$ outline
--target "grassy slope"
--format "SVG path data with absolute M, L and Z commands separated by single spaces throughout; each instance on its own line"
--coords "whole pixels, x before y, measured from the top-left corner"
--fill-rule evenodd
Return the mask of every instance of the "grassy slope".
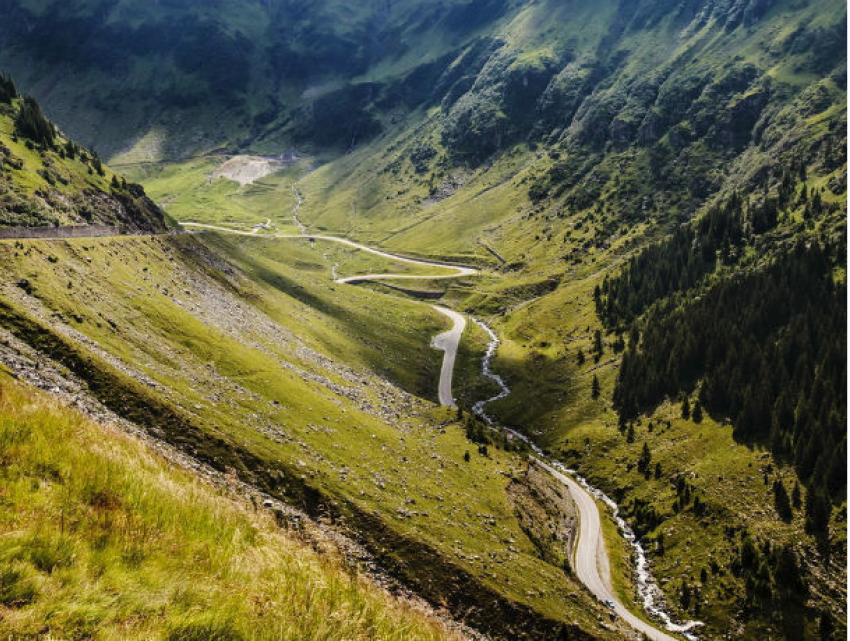
M 31 198 L 38 192 L 44 193 L 51 191 L 65 198 L 78 195 L 85 190 L 93 190 L 110 193 L 110 182 L 115 174 L 106 168 L 103 177 L 91 170 L 91 165 L 78 157 L 72 160 L 59 155 L 58 151 L 48 150 L 30 149 L 25 138 L 16 136 L 13 116 L 20 101 L 15 99 L 12 106 L 4 106 L 0 113 L 0 144 L 8 150 L 9 156 L 5 164 L 0 159 L 0 179 L 8 191 L 26 198 Z M 60 224 L 80 223 L 59 209 L 55 209 L 50 213 L 50 218 Z M 57 138 L 57 146 L 66 144 L 67 139 L 60 134 Z
M 350 286 L 342 295 L 327 279 L 328 266 L 307 242 L 215 237 L 202 241 L 192 238 L 0 243 L 0 261 L 9 273 L 29 277 L 35 291 L 32 298 L 7 284 L 2 295 L 67 332 L 79 332 L 101 348 L 104 356 L 144 380 L 168 403 L 195 417 L 205 431 L 220 436 L 318 489 L 325 496 L 351 504 L 364 513 L 377 513 L 388 528 L 426 543 L 494 589 L 553 618 L 577 622 L 586 630 L 598 630 L 588 605 L 563 607 L 568 594 L 579 589 L 561 570 L 543 562 L 519 526 L 505 493 L 506 475 L 519 473 L 525 464 L 521 458 L 493 450 L 490 459 L 476 455 L 468 465 L 461 457 L 469 446 L 460 427 L 452 424 L 446 412 L 404 397 L 375 376 L 375 371 L 414 392 L 433 397 L 440 355 L 428 347 L 430 337 L 446 325 L 443 318 L 419 303 L 387 302 L 386 295 Z M 206 265 L 206 250 L 198 242 L 209 242 L 241 268 L 228 276 Z M 76 303 L 81 296 L 90 302 L 83 312 Z
M 492 170 L 477 172 L 439 170 L 432 176 L 416 174 L 408 157 L 415 145 L 426 142 L 443 152 L 439 134 L 440 116 L 438 107 L 426 112 L 414 110 L 372 144 L 362 145 L 305 176 L 301 188 L 307 195 L 302 218 L 316 231 L 335 231 L 366 241 L 391 243 L 394 248 L 414 253 L 423 252 L 423 245 L 435 254 L 490 258 L 479 242 L 486 229 L 514 215 L 525 199 L 511 181 L 535 156 L 519 151 L 501 159 Z M 212 159 L 191 159 L 163 168 L 120 165 L 137 179 L 142 180 L 152 195 L 176 216 L 191 214 L 203 222 L 279 220 L 289 196 L 266 202 L 230 185 L 207 184 L 206 177 L 215 167 Z M 580 3 L 547 3 L 522 8 L 494 26 L 490 36 L 503 39 L 519 52 L 519 61 L 526 63 L 567 50 L 578 56 L 591 53 L 605 34 L 607 22 L 615 8 L 614 2 L 606 2 L 603 10 Z M 447 202 L 433 204 L 428 200 L 431 189 L 455 178 L 472 185 Z M 429 51 L 426 60 L 447 49 L 437 34 L 417 32 L 416 39 L 407 38 L 404 43 Z M 379 64 L 367 80 L 385 79 L 404 72 L 406 56 L 392 65 Z M 294 174 L 289 172 L 266 178 L 264 184 L 276 184 L 275 193 L 284 193 Z M 388 18 L 401 20 L 407 10 L 403 2 L 393 9 L 400 15 Z M 563 29 L 547 28 L 553 19 L 559 21 Z
M 149 195 L 169 211 L 176 220 L 212 224 L 224 224 L 243 223 L 249 226 L 272 219 L 280 232 L 298 233 L 291 216 L 295 200 L 292 190 L 294 179 L 305 169 L 300 165 L 288 168 L 245 186 L 224 178 L 212 181 L 212 175 L 227 159 L 220 156 L 207 156 L 167 165 L 119 165 L 135 180 L 143 181 L 149 190 Z
M 132 639 L 203 638 L 302 639 L 443 639 L 455 636 L 404 602 L 393 599 L 344 565 L 329 546 L 321 556 L 298 537 L 278 528 L 269 512 L 258 512 L 248 502 L 216 489 L 168 463 L 139 442 L 110 426 L 98 425 L 0 373 L 0 449 L 4 510 L 0 526 L 0 634 L 21 638 L 33 635 L 63 638 Z
M 126 179 L 101 163 L 101 171 L 97 172 L 97 159 L 90 153 L 75 145 L 72 155 L 67 152 L 74 145 L 62 132 L 56 131 L 53 149 L 40 148 L 15 132 L 15 119 L 22 100 L 18 97 L 9 105 L 0 105 L 0 224 L 28 226 L 96 224 L 101 223 L 134 229 L 163 230 L 166 224 L 160 212 L 136 190 L 138 186 L 126 185 Z
M 564 273 L 555 261 L 569 254 L 582 254 L 577 248 L 587 241 L 594 242 L 605 228 L 602 219 L 587 225 L 585 211 L 572 211 L 559 200 L 536 207 L 529 204 L 525 195 L 531 182 L 548 171 L 556 161 L 548 153 L 518 145 L 477 170 L 447 166 L 439 133 L 444 115 L 436 108 L 410 113 L 371 144 L 361 146 L 305 175 L 299 186 L 306 196 L 301 219 L 314 230 L 340 233 L 401 251 L 493 261 L 484 245 L 494 247 L 506 258 L 530 264 L 529 270 Z M 769 69 L 769 74 L 778 84 L 775 92 L 797 95 L 819 79 L 793 72 L 802 62 L 796 54 L 783 55 L 777 65 L 766 52 L 780 50 L 793 24 L 821 25 L 840 15 L 841 3 L 824 0 L 803 9 L 782 1 L 763 20 L 758 31 L 738 29 L 728 34 L 710 22 L 694 33 L 682 34 L 676 50 L 659 45 L 680 27 L 669 17 L 650 29 L 626 36 L 616 47 L 628 53 L 629 63 L 613 78 L 612 90 L 627 91 L 629 84 L 666 65 L 687 69 L 694 76 L 724 68 L 730 59 Z M 151 192 L 178 212 L 191 211 L 208 221 L 288 218 L 288 186 L 299 172 L 268 177 L 264 182 L 277 198 L 267 201 L 219 184 L 205 185 L 197 172 L 200 163 L 211 172 L 210 160 L 190 160 L 174 169 L 153 170 L 144 180 Z M 548 49 L 567 48 L 578 57 L 591 53 L 605 34 L 604 12 L 594 11 L 585 15 L 577 6 L 557 7 L 563 13 L 563 29 L 549 30 L 541 27 L 553 9 L 546 4 L 526 8 L 493 32 L 508 41 L 522 62 L 544 55 Z M 616 191 L 618 181 L 646 181 L 631 168 L 647 161 L 645 150 L 613 152 L 602 165 L 609 174 L 623 174 L 604 183 L 602 199 Z M 763 166 L 769 154 L 758 148 L 743 153 L 730 167 L 727 190 Z M 428 144 L 438 153 L 428 172 L 417 174 L 409 158 L 412 151 L 421 144 Z M 827 112 L 806 123 L 814 136 L 827 123 Z M 651 214 L 648 223 L 666 225 L 676 210 Z M 183 192 L 212 207 L 197 208 L 181 201 Z M 431 190 L 450 184 L 447 198 L 432 197 Z M 620 230 L 636 238 L 643 237 L 644 228 Z M 832 87 L 837 110 L 841 110 L 842 92 Z M 605 219 L 622 215 L 614 201 Z M 609 228 L 603 241 L 616 242 Z M 796 130 L 788 140 L 800 139 Z M 563 208 L 566 219 L 557 213 Z
M 308 175 L 301 185 L 307 197 L 301 219 L 317 228 L 360 236 L 403 250 L 421 252 L 425 246 L 432 253 L 481 252 L 480 241 L 492 243 L 505 257 L 522 257 L 551 272 L 550 262 L 592 235 L 593 224 L 572 235 L 573 243 L 550 245 L 553 238 L 558 241 L 587 211 L 570 211 L 561 198 L 534 208 L 525 197 L 530 180 L 545 173 L 556 161 L 543 148 L 532 152 L 523 144 L 507 149 L 477 170 L 443 168 L 439 131 L 443 118 L 437 108 L 425 113 L 417 112 L 373 143 L 360 148 Z M 728 33 L 710 22 L 694 33 L 676 33 L 683 27 L 667 17 L 645 31 L 630 34 L 617 43 L 617 49 L 628 54 L 628 63 L 612 78 L 610 91 L 624 91 L 638 79 L 667 67 L 682 68 L 694 75 L 715 73 L 735 62 L 769 69 L 769 75 L 780 84 L 775 91 L 794 96 L 818 82 L 831 87 L 831 80 L 793 73 L 804 61 L 793 53 L 783 55 L 775 65 L 773 60 L 794 25 L 833 23 L 843 10 L 841 2 L 823 0 L 803 8 L 786 1 L 777 4 L 762 21 L 758 30 L 738 29 Z M 567 47 L 577 56 L 592 52 L 605 33 L 601 12 L 571 14 L 575 7 L 559 8 L 569 14 L 561 30 L 541 30 L 533 25 L 548 18 L 550 7 L 544 4 L 526 9 L 497 32 L 510 42 L 520 58 L 539 55 L 540 46 Z M 610 152 L 602 167 L 615 174 L 603 185 L 601 201 L 616 189 L 618 181 L 645 180 L 646 176 L 632 175 L 646 151 L 630 149 Z M 729 172 L 731 185 L 763 166 L 768 154 L 759 149 L 745 153 Z M 408 156 L 413 148 L 427 142 L 439 153 L 430 173 L 417 174 Z M 822 135 L 817 120 L 825 126 L 826 112 L 790 133 L 790 140 Z M 430 189 L 445 180 L 462 185 L 444 200 L 429 200 Z M 847 98 L 833 87 L 833 97 L 838 111 Z M 672 34 L 681 39 L 673 52 L 664 45 Z M 561 223 L 555 213 L 562 207 L 568 218 Z M 560 158 L 586 150 L 567 148 Z M 628 229 L 631 235 L 640 237 L 642 229 Z M 660 215 L 650 222 L 666 222 Z M 537 242 L 546 237 L 548 244 Z M 613 212 L 614 217 L 626 212 Z
M 41 152 L 36 149 L 29 149 L 26 145 L 26 139 L 14 135 L 14 121 L 10 113 L 0 113 L 0 140 L 22 164 L 20 169 L 4 168 L 13 182 L 14 188 L 21 193 L 30 196 L 39 190 L 57 189 L 60 193 L 68 195 L 77 193 L 83 189 L 90 188 L 108 192 L 111 179 L 114 174 L 107 169 L 104 176 L 89 172 L 89 165 L 78 158 L 72 160 L 61 157 L 54 151 Z M 67 184 L 58 181 L 51 185 L 39 171 L 47 167 L 53 168 L 57 174 L 66 179 Z M 64 145 L 68 140 L 60 134 L 57 140 L 57 145 Z M 19 101 L 15 101 L 15 109 Z
M 300 183 L 306 199 L 301 218 L 315 229 L 332 231 L 411 253 L 454 256 L 496 264 L 483 245 L 494 247 L 511 265 L 451 296 L 459 305 L 491 319 L 504 339 L 496 365 L 514 388 L 514 395 L 494 407 L 505 421 L 524 428 L 614 496 L 627 489 L 626 499 L 642 498 L 669 517 L 663 526 L 668 550 L 652 561 L 674 611 L 678 608 L 678 589 L 683 579 L 699 585 L 699 572 L 717 558 L 728 563 L 738 542 L 725 537 L 723 525 L 745 526 L 754 535 L 796 544 L 799 552 L 811 560 L 811 583 L 816 607 L 831 606 L 840 619 L 845 590 L 835 579 L 841 572 L 842 553 L 825 566 L 810 537 L 803 534 L 799 510 L 791 524 L 780 523 L 773 512 L 770 485 L 778 475 L 790 489 L 795 479 L 792 470 L 773 460 L 767 452 L 734 444 L 729 427 L 713 424 L 708 418 L 699 426 L 677 417 L 675 408 L 661 408 L 655 416 L 645 418 L 634 443 L 627 443 L 616 427 L 617 419 L 606 400 L 616 378 L 617 358 L 608 347 L 598 366 L 590 356 L 593 331 L 600 327 L 593 311 L 592 289 L 632 251 L 662 233 L 663 219 L 651 216 L 644 224 L 619 227 L 604 237 L 605 245 L 593 246 L 604 230 L 603 217 L 584 210 L 558 215 L 556 202 L 535 206 L 525 198 L 527 179 L 546 170 L 553 162 L 547 155 L 519 146 L 484 169 L 473 172 L 454 170 L 463 186 L 443 201 L 429 203 L 430 177 L 417 175 L 405 156 L 416 141 L 427 140 L 440 149 L 432 127 L 412 119 L 397 132 L 317 170 Z M 709 636 L 726 632 L 745 586 L 726 569 L 701 588 L 704 603 L 701 616 L 709 625 Z M 715 37 L 702 63 L 711 65 L 735 52 L 752 63 L 761 63 L 763 47 L 737 33 Z M 710 515 L 701 519 L 687 511 L 673 516 L 671 506 L 675 496 L 670 479 L 674 474 L 689 474 Z M 788 56 L 770 71 L 773 77 L 799 92 L 816 78 L 794 74 L 795 57 Z M 646 480 L 632 468 L 645 441 L 664 470 L 662 478 Z M 763 150 L 748 151 L 730 169 L 730 186 L 766 161 Z M 767 18 L 762 42 L 780 42 L 788 34 L 781 28 L 788 5 L 780 4 Z M 791 139 L 822 136 L 828 112 L 809 119 L 791 134 Z M 643 50 L 628 73 L 637 76 L 657 51 Z M 805 10 L 817 19 L 841 9 L 826 2 Z M 710 31 L 707 27 L 682 45 L 682 55 L 688 55 L 689 45 L 703 44 Z M 595 373 L 603 384 L 602 400 L 590 399 L 590 382 Z M 763 627 L 737 630 L 751 639 L 770 632 L 771 622 L 762 622 Z M 459 371 L 475 371 L 473 357 L 460 352 Z M 825 185 L 832 175 L 809 174 L 808 187 Z M 648 421 L 671 420 L 670 429 L 647 431 Z M 549 295 L 546 282 L 554 277 L 561 284 Z M 581 348 L 589 359 L 578 367 L 576 355 Z M 483 383 L 469 398 L 488 396 Z M 483 346 L 473 330 L 468 333 L 479 351 Z M 826 200 L 844 200 L 826 191 Z M 762 471 L 772 468 L 765 486 Z M 836 533 L 842 513 L 836 510 Z M 838 532 L 834 544 L 842 550 Z
M 803 513 L 798 509 L 791 524 L 781 523 L 773 509 L 772 482 L 779 477 L 789 489 L 797 481 L 794 471 L 764 450 L 734 443 L 731 428 L 706 418 L 700 425 L 681 419 L 678 406 L 665 405 L 639 423 L 633 444 L 617 428 L 617 417 L 609 404 L 619 360 L 610 347 L 613 336 L 606 337 L 606 350 L 598 365 L 591 356 L 593 330 L 600 327 L 593 311 L 592 293 L 602 274 L 588 269 L 550 295 L 517 310 L 496 325 L 505 340 L 495 366 L 514 388 L 516 395 L 493 405 L 503 420 L 528 430 L 549 450 L 581 471 L 591 482 L 627 504 L 636 498 L 649 502 L 666 518 L 661 527 L 648 533 L 650 552 L 658 535 L 664 533 L 666 553 L 651 555 L 652 565 L 674 610 L 678 610 L 678 590 L 683 580 L 701 587 L 703 602 L 700 616 L 709 626 L 706 632 L 713 635 L 729 631 L 730 613 L 739 609 L 736 600 L 744 591 L 743 582 L 731 574 L 727 565 L 737 552 L 739 539 L 725 535 L 725 527 L 746 527 L 751 534 L 779 545 L 791 543 L 809 563 L 809 582 L 818 607 L 830 607 L 840 620 L 839 604 L 845 603 L 845 587 L 834 579 L 841 574 L 846 553 L 841 537 L 843 506 L 834 512 L 834 556 L 826 563 L 813 538 L 803 533 Z M 689 510 L 676 514 L 671 507 L 676 496 L 672 480 L 684 474 L 708 507 L 707 516 L 699 517 Z M 645 442 L 652 452 L 652 466 L 660 462 L 663 477 L 646 479 L 634 469 Z M 737 630 L 747 638 L 759 638 L 770 633 L 770 622 L 767 627 Z M 597 375 L 604 391 L 598 401 L 591 398 L 591 379 Z M 713 560 L 721 566 L 721 574 L 716 576 L 708 569 Z M 707 584 L 700 584 L 700 569 L 709 570 Z M 580 349 L 588 358 L 581 367 L 576 358 Z M 538 372 L 547 372 L 542 381 Z

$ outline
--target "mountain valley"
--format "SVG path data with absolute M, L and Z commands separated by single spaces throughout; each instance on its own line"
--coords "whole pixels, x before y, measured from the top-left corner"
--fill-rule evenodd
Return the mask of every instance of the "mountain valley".
M 837 639 L 846 636 L 846 5 L 832 0 L 534 0 L 250 1 L 4 0 L 0 40 L 0 157 L 0 497 L 0 632 L 14 638 L 319 639 Z M 598 510 L 600 544 L 586 563 L 588 505 Z M 457 341 L 449 311 L 464 322 Z

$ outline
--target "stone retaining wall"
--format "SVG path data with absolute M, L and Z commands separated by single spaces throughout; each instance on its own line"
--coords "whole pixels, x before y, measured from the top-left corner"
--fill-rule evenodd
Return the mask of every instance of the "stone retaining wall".
M 105 225 L 77 225 L 78 226 L 22 227 L 0 227 L 0 239 L 38 239 L 43 238 L 48 239 L 115 236 L 123 234 L 120 227 Z

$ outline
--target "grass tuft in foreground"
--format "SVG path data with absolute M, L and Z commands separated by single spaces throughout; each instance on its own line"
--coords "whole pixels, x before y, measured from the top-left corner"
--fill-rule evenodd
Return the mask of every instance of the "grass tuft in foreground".
M 0 543 L 0 636 L 13 638 L 42 637 L 109 639 L 444 639 L 457 637 L 414 607 L 391 597 L 344 565 L 333 553 L 319 555 L 294 535 L 278 529 L 270 515 L 226 495 L 173 466 L 134 439 L 107 426 L 100 426 L 0 373 Z

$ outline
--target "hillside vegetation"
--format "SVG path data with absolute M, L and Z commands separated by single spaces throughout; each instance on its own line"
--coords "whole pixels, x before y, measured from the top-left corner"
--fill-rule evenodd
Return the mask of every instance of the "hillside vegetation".
M 328 538 L 320 554 L 310 547 L 309 540 L 280 528 L 270 513 L 237 496 L 236 487 L 226 492 L 165 461 L 161 456 L 114 426 L 99 425 L 0 372 L 0 452 L 4 510 L 0 526 L 0 634 L 14 638 L 178 639 L 414 639 L 429 640 L 462 638 L 411 605 L 393 598 L 346 565 Z
M 11 78 L 0 73 L 0 226 L 46 226 L 102 224 L 120 227 L 126 231 L 165 231 L 166 221 L 163 212 L 148 198 L 140 185 L 131 183 L 105 166 L 96 153 L 67 138 L 46 118 L 37 102 L 32 98 L 19 95 Z
M 712 638 L 827 638 L 843 629 L 846 498 L 845 286 L 846 232 L 846 61 L 842 50 L 820 58 L 831 42 L 842 44 L 846 9 L 823 2 L 795 5 L 780 3 L 735 3 L 664 13 L 660 3 L 630 3 L 592 57 L 605 63 L 559 75 L 571 95 L 550 80 L 537 102 L 511 114 L 501 54 L 492 52 L 462 98 L 404 122 L 402 133 L 390 133 L 307 176 L 300 184 L 307 199 L 300 218 L 315 227 L 356 235 L 398 250 L 458 256 L 491 264 L 495 278 L 451 294 L 464 309 L 490 316 L 503 338 L 495 368 L 512 383 L 513 394 L 492 407 L 499 419 L 530 434 L 616 499 L 646 545 L 671 609 L 706 622 L 702 635 Z M 589 37 L 592 23 L 562 22 L 561 34 L 580 24 Z M 510 39 L 501 53 L 523 47 Z M 546 104 L 560 121 L 546 121 Z M 673 41 L 676 49 L 651 47 Z
M 501 639 L 556 635 L 565 628 L 579 640 L 591 633 L 602 638 L 616 638 L 609 624 L 596 621 L 602 609 L 559 564 L 545 560 L 517 515 L 507 487 L 524 481 L 527 462 L 521 452 L 471 444 L 455 413 L 434 406 L 441 355 L 430 347 L 430 338 L 445 329 L 442 317 L 425 305 L 330 281 L 331 264 L 311 242 L 253 237 L 162 236 L 158 237 L 0 242 L 0 264 L 11 278 L 0 285 L 0 324 L 8 330 L 9 358 L 25 374 L 41 380 L 37 367 L 21 365 L 20 355 L 34 348 L 82 384 L 95 399 L 152 434 L 222 472 L 233 470 L 241 479 L 316 516 L 328 518 L 363 542 L 381 565 L 433 602 L 446 605 L 460 617 Z M 83 309 L 77 303 L 81 297 L 92 302 Z
M 268 231 L 330 233 L 395 252 L 477 265 L 478 276 L 416 285 L 445 304 L 489 322 L 501 339 L 494 366 L 513 391 L 486 408 L 500 423 L 517 428 L 613 498 L 644 545 L 670 612 L 679 620 L 700 619 L 700 639 L 834 639 L 846 637 L 846 4 L 838 0 L 455 0 L 210 2 L 196 7 L 174 2 L 9 0 L 0 35 L 0 59 L 61 126 L 97 148 L 177 219 L 217 224 L 256 235 L 0 243 L 0 266 L 13 277 L 0 285 L 0 325 L 82 377 L 103 402 L 205 461 L 236 469 L 241 478 L 355 530 L 382 564 L 424 596 L 499 638 L 620 637 L 625 634 L 562 564 L 565 533 L 535 531 L 532 517 L 549 511 L 522 450 L 488 434 L 468 409 L 495 392 L 479 370 L 487 340 L 479 326 L 469 323 L 457 359 L 459 414 L 434 407 L 439 354 L 427 346 L 446 321 L 410 294 L 375 284 L 353 287 L 330 283 L 337 267 L 343 276 L 390 265 L 316 242 L 274 239 Z M 28 164 L 20 176 L 37 176 L 51 133 L 30 101 L 11 97 L 8 128 L 24 109 L 33 148 L 7 146 Z M 614 586 L 624 603 L 635 603 L 633 566 L 610 521 L 606 523 Z M 223 177 L 223 167 L 245 154 L 267 154 L 286 165 L 248 185 Z M 110 193 L 111 174 L 88 173 L 94 157 L 72 166 Z M 157 426 L 146 405 L 170 418 Z

